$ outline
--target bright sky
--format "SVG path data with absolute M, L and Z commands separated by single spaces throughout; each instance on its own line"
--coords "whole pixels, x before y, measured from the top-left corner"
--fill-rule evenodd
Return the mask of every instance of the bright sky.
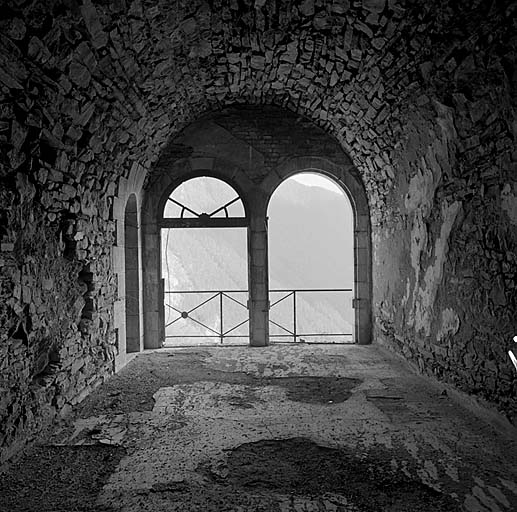
M 334 192 L 339 194 L 343 194 L 343 190 L 332 180 L 322 175 L 314 173 L 301 173 L 292 177 L 291 179 L 308 186 L 320 187 Z

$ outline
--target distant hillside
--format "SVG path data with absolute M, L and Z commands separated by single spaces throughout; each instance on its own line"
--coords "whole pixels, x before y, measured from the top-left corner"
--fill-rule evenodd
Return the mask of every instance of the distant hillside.
M 344 218 L 350 213 L 341 195 L 325 189 L 307 186 L 288 179 L 275 193 L 270 204 L 268 228 L 271 289 L 318 288 L 351 288 L 353 283 L 352 223 Z M 172 290 L 194 290 L 247 289 L 247 245 L 245 229 L 213 229 L 177 229 L 162 232 L 163 247 L 168 249 L 163 255 L 163 274 L 166 278 L 166 288 Z M 353 315 L 350 295 L 329 294 L 299 294 L 297 298 L 298 320 L 298 332 L 350 332 Z M 221 192 L 209 182 L 200 184 L 194 192 L 186 190 L 180 197 L 182 202 L 199 212 L 212 210 L 221 205 Z M 215 330 L 219 330 L 219 302 L 212 300 L 194 312 L 193 317 Z M 225 320 L 224 331 L 246 318 L 247 310 L 229 299 L 224 298 Z M 292 297 L 272 308 L 270 315 L 272 320 L 292 330 Z M 208 330 L 191 321 L 180 320 L 168 329 L 168 334 L 208 334 Z M 202 296 L 188 296 L 168 295 L 178 310 L 188 310 L 211 296 L 206 294 Z M 271 334 L 286 333 L 271 324 Z M 167 308 L 169 321 L 178 315 Z M 280 294 L 271 294 L 272 303 L 280 298 Z M 235 297 L 245 304 L 245 293 Z M 246 334 L 243 326 L 234 333 Z M 233 198 L 223 196 L 224 202 Z
M 289 179 L 280 187 L 272 198 L 268 212 L 269 220 L 268 224 L 270 267 L 270 277 L 271 281 L 288 287 L 325 288 L 347 288 L 353 286 L 353 229 L 352 222 L 346 218 L 349 213 L 344 197 L 331 191 L 317 187 L 309 187 Z

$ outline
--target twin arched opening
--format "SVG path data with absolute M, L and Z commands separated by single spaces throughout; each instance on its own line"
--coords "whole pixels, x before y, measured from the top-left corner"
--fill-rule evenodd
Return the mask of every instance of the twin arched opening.
M 242 105 L 230 107 L 208 114 L 188 126 L 171 141 L 147 178 L 142 209 L 143 253 L 144 338 L 147 349 L 161 347 L 165 336 L 164 283 L 162 274 L 161 231 L 178 221 L 163 215 L 171 194 L 190 179 L 202 176 L 217 178 L 230 186 L 242 202 L 243 215 L 239 218 L 222 218 L 224 208 L 215 215 L 209 215 L 215 210 L 192 213 L 189 221 L 184 209 L 182 222 L 200 226 L 231 224 L 246 230 L 248 261 L 248 277 L 249 341 L 251 345 L 263 346 L 270 342 L 269 317 L 271 302 L 269 291 L 268 227 L 267 222 L 269 201 L 278 187 L 290 177 L 303 172 L 317 173 L 331 179 L 348 196 L 353 212 L 353 313 L 354 341 L 362 344 L 371 343 L 371 250 L 369 209 L 365 189 L 358 171 L 337 142 L 322 130 L 309 121 L 279 107 Z
M 278 339 L 279 332 L 271 318 L 271 306 L 277 301 L 270 293 L 269 270 L 268 207 L 275 192 L 288 178 L 308 172 L 327 177 L 345 193 L 351 212 L 353 259 L 353 280 L 350 284 L 349 304 L 354 306 L 350 321 L 352 329 L 349 340 L 359 343 L 369 343 L 371 334 L 370 316 L 369 245 L 369 227 L 366 203 L 355 197 L 343 179 L 336 177 L 344 172 L 321 159 L 316 167 L 313 157 L 309 168 L 306 162 L 293 160 L 276 174 L 276 179 L 266 179 L 259 187 L 244 183 L 241 187 L 233 180 L 210 169 L 199 169 L 193 174 L 191 168 L 192 162 L 185 162 L 188 172 L 161 188 L 163 192 L 150 220 L 146 225 L 146 241 L 153 238 L 153 230 L 156 243 L 162 246 L 158 252 L 159 260 L 154 267 L 158 293 L 156 298 L 159 321 L 159 346 L 168 337 L 167 326 L 176 319 L 169 314 L 172 310 L 178 319 L 189 317 L 189 308 L 172 307 L 165 296 L 171 291 L 164 268 L 164 239 L 162 234 L 164 229 L 185 228 L 243 228 L 247 230 L 248 272 L 248 286 L 249 300 L 227 296 L 249 310 L 249 343 L 258 346 L 268 345 L 271 339 Z M 195 188 L 201 176 L 209 176 L 211 180 L 225 184 L 220 195 L 218 204 L 202 205 L 204 194 L 201 188 Z M 215 338 L 233 334 L 242 335 L 242 329 L 228 333 L 221 320 L 221 325 L 203 325 Z M 291 333 L 296 341 L 302 333 L 296 331 L 296 320 L 282 334 Z M 338 236 L 342 219 L 335 219 L 337 224 L 333 228 Z M 217 308 L 219 296 L 211 298 Z M 198 192 L 188 192 L 189 188 Z

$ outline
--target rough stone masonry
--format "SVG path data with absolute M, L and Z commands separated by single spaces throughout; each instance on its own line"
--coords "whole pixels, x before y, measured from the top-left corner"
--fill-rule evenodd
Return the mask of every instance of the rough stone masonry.
M 507 352 L 517 327 L 517 2 L 508 0 L 300 0 L 133 0 L 1 0 L 0 33 L 0 462 L 5 461 L 58 415 L 65 413 L 124 363 L 123 336 L 115 321 L 121 288 L 112 256 L 120 244 L 121 224 L 115 212 L 132 184 L 146 182 L 168 142 L 204 114 L 239 105 L 283 109 L 323 130 L 349 156 L 365 185 L 371 214 L 374 341 L 402 354 L 422 371 L 494 405 L 512 421 L 517 422 L 517 377 Z

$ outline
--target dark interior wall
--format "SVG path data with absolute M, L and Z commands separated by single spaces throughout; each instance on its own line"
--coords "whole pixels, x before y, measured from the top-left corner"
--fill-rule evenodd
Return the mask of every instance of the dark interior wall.
M 142 105 L 124 72 L 112 82 L 101 71 L 102 52 L 108 52 L 88 9 L 81 11 L 75 2 L 3 2 L 0 35 L 0 137 L 1 215 L 0 380 L 0 463 L 58 413 L 65 411 L 113 372 L 113 361 L 117 352 L 117 334 L 113 327 L 113 305 L 117 292 L 117 284 L 111 270 L 111 247 L 117 239 L 111 211 L 119 176 L 128 174 L 133 160 L 145 161 L 145 150 L 136 149 L 139 142 L 150 152 L 153 145 L 136 125 L 143 116 Z M 92 32 L 86 28 L 86 17 Z
M 0 445 L 3 459 L 45 422 L 77 400 L 112 371 L 118 338 L 112 322 L 116 281 L 112 270 L 111 247 L 117 239 L 111 211 L 120 175 L 127 177 L 134 162 L 151 169 L 168 139 L 205 112 L 236 103 L 276 105 L 308 117 L 340 144 L 361 174 L 367 190 L 372 214 L 374 253 L 374 317 L 378 338 L 420 365 L 426 371 L 495 402 L 510 415 L 515 412 L 516 380 L 505 351 L 515 320 L 516 212 L 515 7 L 512 2 L 403 0 L 210 2 L 145 0 L 100 2 L 66 0 L 36 1 L 3 1 L 0 25 L 0 269 Z
M 517 418 L 517 384 L 515 371 L 507 352 L 512 347 L 517 325 L 517 144 L 517 22 L 515 4 L 505 10 L 479 2 L 468 10 L 457 5 L 438 16 L 440 31 L 423 33 L 415 39 L 415 46 L 423 45 L 425 61 L 418 64 L 419 85 L 399 108 L 405 125 L 391 155 L 396 169 L 395 186 L 386 196 L 387 212 L 374 231 L 375 262 L 374 275 L 377 338 L 418 365 L 421 370 L 455 385 L 463 390 L 494 402 L 515 422 Z

